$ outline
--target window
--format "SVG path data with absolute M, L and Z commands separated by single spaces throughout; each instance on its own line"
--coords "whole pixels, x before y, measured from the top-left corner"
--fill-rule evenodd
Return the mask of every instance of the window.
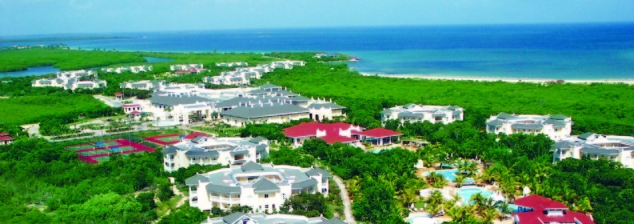
M 322 188 L 322 193 L 327 193 L 328 189 L 327 191 L 327 188 Z
M 264 194 L 264 198 L 269 198 L 269 194 Z
M 269 207 L 269 205 L 267 203 L 265 206 L 265 209 L 268 209 Z
M 285 193 L 283 193 L 282 196 L 283 200 L 286 200 L 287 198 Z

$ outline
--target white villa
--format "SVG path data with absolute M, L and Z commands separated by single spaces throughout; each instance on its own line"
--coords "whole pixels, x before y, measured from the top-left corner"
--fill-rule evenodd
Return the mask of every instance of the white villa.
M 124 82 L 120 83 L 120 88 L 136 89 L 143 90 L 147 90 L 162 89 L 166 87 L 166 83 L 165 81 L 157 80 L 153 81 L 147 80 L 142 80 L 140 81 L 136 81 Z
M 207 71 L 205 70 L 203 64 L 177 64 L 175 65 L 170 65 L 170 71 L 175 71 L 177 75 L 178 74 L 194 74 L 201 73 Z
M 102 88 L 107 86 L 107 82 L 103 80 L 98 80 L 97 75 L 94 71 L 88 70 L 78 70 L 74 71 L 69 71 L 57 72 L 56 78 L 48 79 L 47 78 L 35 80 L 32 81 L 32 87 L 55 87 L 73 90 L 80 88 L 92 89 L 95 88 Z M 95 79 L 93 80 L 80 81 L 82 77 L 87 77 L 92 75 Z
M 230 214 L 224 217 L 216 218 L 209 218 L 201 223 L 204 224 L 272 224 L 347 224 L 340 219 L 336 218 L 329 220 L 322 217 L 316 217 L 308 218 L 304 216 L 297 215 L 279 214 L 271 214 L 267 215 L 262 213 L 248 214 L 238 212 Z
M 249 91 L 246 96 L 238 97 L 217 103 L 216 108 L 222 118 L 223 122 L 233 126 L 243 126 L 248 123 L 282 123 L 290 121 L 308 118 L 318 121 L 325 119 L 331 119 L 345 116 L 343 110 L 345 107 L 338 105 L 331 100 L 306 98 L 286 90 L 281 87 L 270 84 L 265 84 L 256 89 Z
M 233 71 L 226 72 L 222 72 L 217 76 L 209 76 L 203 78 L 203 82 L 207 83 L 211 83 L 217 85 L 234 85 L 238 86 L 245 85 L 249 85 L 251 79 L 260 79 L 263 74 L 273 71 L 276 68 L 292 69 L 294 65 L 295 66 L 304 66 L 306 62 L 300 61 L 277 61 L 270 64 L 265 64 L 259 65 L 255 67 L 237 68 Z M 233 67 L 238 65 L 230 66 L 228 64 L 224 67 Z M 221 66 L 219 62 L 217 65 Z M 238 61 L 233 63 L 239 63 Z
M 286 60 L 284 61 L 279 61 L 271 62 L 270 67 L 274 69 L 278 68 L 289 69 L 293 69 L 294 66 L 304 66 L 306 62 L 302 61 L 296 61 L 290 60 Z
M 445 106 L 423 105 L 410 104 L 402 106 L 396 106 L 385 110 L 381 112 L 381 120 L 384 125 L 389 120 L 400 120 L 401 124 L 403 124 L 407 121 L 412 122 L 410 123 L 428 121 L 434 124 L 437 123 L 449 124 L 455 121 L 460 121 L 464 120 L 464 109 L 457 106 Z
M 152 70 L 152 66 L 150 65 L 142 65 L 138 66 L 127 66 L 112 68 L 101 68 L 101 71 L 117 73 L 119 74 L 125 72 L 130 72 L 135 73 L 151 71 Z
M 207 120 L 211 120 L 211 114 L 214 108 L 214 101 L 210 99 L 199 96 L 196 92 L 180 91 L 158 91 L 153 93 L 153 94 L 149 101 L 149 105 L 144 106 L 144 111 L 152 113 L 154 119 L 161 120 L 172 120 L 180 122 L 184 125 L 190 124 L 190 118 L 198 116 Z
M 517 133 L 534 134 L 543 134 L 555 141 L 559 141 L 571 136 L 570 135 L 573 123 L 571 118 L 561 115 L 552 116 L 548 115 L 544 116 L 540 115 L 522 115 L 508 114 L 503 112 L 498 115 L 494 115 L 486 120 L 486 129 L 487 133 L 492 133 L 496 134 L 503 133 L 509 135 Z
M 220 63 L 216 63 L 216 66 L 219 67 L 244 67 L 248 66 L 248 63 L 246 62 L 222 62 Z
M 235 206 L 248 206 L 257 212 L 272 212 L 279 209 L 286 200 L 292 196 L 302 193 L 321 193 L 327 196 L 329 191 L 329 180 L 331 176 L 327 171 L 317 168 L 302 168 L 293 166 L 266 164 L 260 164 L 253 162 L 248 162 L 243 165 L 217 170 L 203 174 L 199 174 L 186 179 L 185 183 L 189 188 L 189 205 L 198 208 L 203 211 L 210 211 L 214 206 L 225 210 Z
M 634 137 L 626 136 L 617 136 L 603 135 L 592 133 L 586 133 L 581 135 L 568 138 L 554 144 L 553 163 L 569 158 L 581 159 L 584 155 L 585 156 L 595 160 L 602 158 L 621 163 L 625 167 L 630 168 L 634 168 L 634 161 L 632 158 L 634 151 Z
M 165 172 L 172 172 L 182 168 L 186 168 L 193 164 L 208 165 L 222 164 L 223 165 L 241 165 L 250 162 L 259 162 L 260 159 L 268 157 L 269 153 L 269 145 L 268 140 L 260 137 L 247 139 L 241 138 L 216 138 L 203 135 L 199 135 L 191 139 L 185 138 L 179 143 L 167 147 L 162 150 L 164 163 Z

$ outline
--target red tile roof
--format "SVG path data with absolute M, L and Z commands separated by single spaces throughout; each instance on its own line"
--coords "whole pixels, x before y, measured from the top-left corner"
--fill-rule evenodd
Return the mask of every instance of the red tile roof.
M 184 139 L 189 140 L 190 140 L 196 137 L 202 136 L 206 137 L 210 137 L 210 136 L 204 133 L 198 132 L 194 132 L 192 133 L 185 136 L 184 135 Z
M 390 137 L 394 136 L 398 136 L 402 135 L 402 133 L 386 129 L 382 128 L 374 128 L 374 129 L 363 131 L 365 132 L 363 132 L 359 134 L 363 136 L 368 136 L 378 138 Z
M 303 137 L 317 136 L 317 130 L 321 131 L 325 131 L 325 136 L 319 137 L 324 140 L 329 144 L 332 144 L 336 142 L 340 142 L 345 143 L 358 141 L 357 139 L 351 138 L 347 136 L 340 136 L 340 130 L 347 130 L 351 128 L 352 124 L 342 123 L 343 122 L 327 124 L 315 122 L 305 122 L 298 125 L 284 129 L 284 134 L 288 137 L 296 138 Z M 351 134 L 357 134 L 361 131 L 351 130 Z M 363 129 L 362 127 L 359 128 Z
M 123 95 L 123 93 L 121 92 L 117 92 L 116 91 L 115 96 Z
M 535 211 L 515 213 L 515 216 L 519 219 L 519 223 L 524 224 L 533 224 L 556 223 L 574 223 L 578 221 L 582 224 L 594 224 L 595 222 L 588 216 L 582 213 L 578 212 L 569 211 L 567 206 L 560 202 L 538 195 L 531 195 L 522 198 L 516 199 L 513 203 L 518 206 L 531 208 Z M 553 209 L 561 210 L 565 210 L 563 215 L 548 215 L 546 210 L 555 210 Z
M 0 141 L 10 141 L 14 140 L 14 138 L 10 136 L 0 136 Z
M 327 136 L 320 137 L 329 144 L 333 144 L 337 142 L 344 143 L 356 142 L 360 140 L 352 138 L 336 135 L 329 135 Z
M 141 112 L 139 111 L 134 111 L 132 112 L 130 113 L 132 114 L 136 114 L 134 115 L 141 114 Z
M 556 209 L 568 209 L 568 208 L 565 204 L 539 195 L 530 195 L 525 197 L 514 200 L 514 204 L 518 205 L 519 206 L 532 208 L 537 211 L 537 210 Z
M 0 132 L 0 136 L 6 136 L 9 134 L 6 132 Z

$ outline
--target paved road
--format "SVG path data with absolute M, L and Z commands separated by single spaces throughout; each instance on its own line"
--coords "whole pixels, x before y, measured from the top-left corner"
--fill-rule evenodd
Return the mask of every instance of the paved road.
M 120 103 L 119 101 L 112 99 L 110 99 L 101 95 L 93 95 L 93 97 L 102 101 L 106 104 L 111 107 L 122 107 L 121 101 Z
M 340 196 L 342 200 L 344 206 L 344 210 L 345 220 L 348 224 L 356 224 L 356 222 L 352 213 L 351 206 L 348 193 L 343 182 L 339 177 L 335 176 L 333 176 L 333 178 L 340 190 Z

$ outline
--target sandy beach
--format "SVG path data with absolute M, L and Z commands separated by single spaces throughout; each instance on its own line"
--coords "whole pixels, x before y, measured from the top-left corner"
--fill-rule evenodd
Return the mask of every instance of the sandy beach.
M 559 82 L 568 83 L 579 83 L 583 84 L 596 83 L 623 83 L 627 84 L 634 85 L 634 78 L 630 79 L 573 79 L 564 79 L 560 80 L 556 79 L 534 78 L 520 78 L 498 77 L 480 77 L 458 76 L 427 75 L 409 74 L 390 74 L 372 73 L 362 72 L 361 74 L 364 76 L 375 76 L 393 78 L 407 78 L 416 79 L 439 80 L 447 80 L 470 81 L 495 82 L 499 81 L 506 82 L 511 82 L 518 83 L 516 82 L 537 83 Z

